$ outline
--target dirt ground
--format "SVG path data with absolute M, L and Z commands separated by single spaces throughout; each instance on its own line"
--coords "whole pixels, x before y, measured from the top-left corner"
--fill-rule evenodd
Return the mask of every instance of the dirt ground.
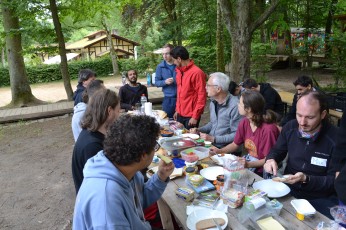
M 66 229 L 71 229 L 71 223 L 75 199 L 75 195 L 71 172 L 71 158 L 74 143 L 70 125 L 71 115 L 61 117 L 24 122 L 0 126 L 0 229 L 55 229 L 59 230 Z M 62 83 L 52 83 L 48 84 L 36 85 L 32 87 L 34 95 L 40 99 L 53 102 L 66 99 Z M 292 83 L 296 77 L 303 73 L 298 70 L 274 70 L 269 73 L 269 81 L 276 89 L 292 91 L 293 87 Z M 1 107 L 10 101 L 10 92 L 8 88 L 0 88 Z M 332 81 L 329 73 L 321 71 L 316 75 L 321 84 L 326 85 Z M 110 78 L 106 82 L 107 86 L 114 86 L 115 82 Z M 209 120 L 206 112 L 202 119 L 202 124 Z

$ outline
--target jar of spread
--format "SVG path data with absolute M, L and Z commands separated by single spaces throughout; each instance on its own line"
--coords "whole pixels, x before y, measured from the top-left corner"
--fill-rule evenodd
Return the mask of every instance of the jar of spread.
M 218 175 L 216 179 L 213 183 L 214 184 L 216 188 L 216 192 L 219 194 L 220 194 L 222 189 L 224 185 L 224 175 Z
M 186 176 L 192 175 L 196 173 L 197 171 L 198 173 L 198 167 L 196 166 L 190 166 L 186 167 L 186 165 L 183 170 Z

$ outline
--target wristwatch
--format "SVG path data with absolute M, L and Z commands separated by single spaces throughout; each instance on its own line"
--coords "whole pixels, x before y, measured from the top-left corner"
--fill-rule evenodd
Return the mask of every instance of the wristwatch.
M 310 176 L 309 175 L 305 175 L 306 177 L 305 181 L 303 183 L 307 184 L 308 183 L 310 182 Z

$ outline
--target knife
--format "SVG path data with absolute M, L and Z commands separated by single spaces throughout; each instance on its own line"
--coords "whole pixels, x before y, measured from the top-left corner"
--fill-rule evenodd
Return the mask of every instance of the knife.
M 221 226 L 219 225 L 217 221 L 213 218 L 212 219 L 218 230 L 222 230 Z

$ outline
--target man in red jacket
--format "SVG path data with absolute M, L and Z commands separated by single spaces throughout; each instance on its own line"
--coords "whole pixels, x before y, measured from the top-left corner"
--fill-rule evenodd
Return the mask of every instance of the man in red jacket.
M 194 127 L 198 127 L 200 119 L 205 107 L 206 101 L 206 74 L 198 67 L 194 63 L 189 57 L 189 54 L 185 47 L 181 46 L 178 46 L 172 49 L 170 53 L 173 58 L 176 69 L 177 98 L 176 107 L 176 111 L 173 118 L 184 125 L 187 130 Z

